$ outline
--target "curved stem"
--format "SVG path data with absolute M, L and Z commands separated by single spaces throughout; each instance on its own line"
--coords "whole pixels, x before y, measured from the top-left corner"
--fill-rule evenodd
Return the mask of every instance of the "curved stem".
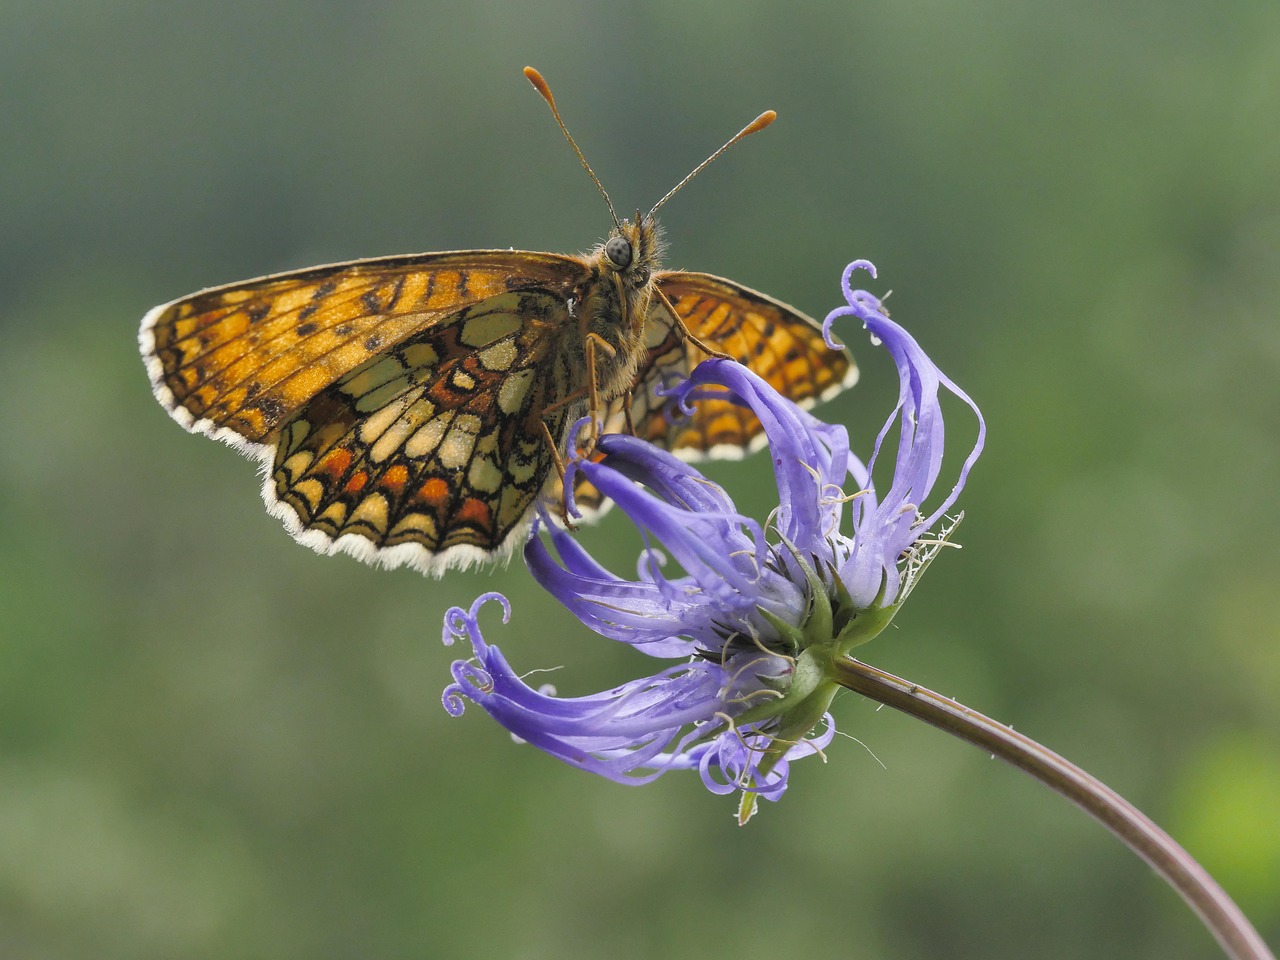
M 1035 741 L 955 701 L 856 660 L 844 657 L 835 664 L 838 684 L 922 720 L 1019 767 L 1093 816 L 1143 859 L 1182 896 L 1233 960 L 1276 960 L 1264 942 L 1234 902 L 1211 877 L 1185 850 L 1144 814 L 1091 775 Z

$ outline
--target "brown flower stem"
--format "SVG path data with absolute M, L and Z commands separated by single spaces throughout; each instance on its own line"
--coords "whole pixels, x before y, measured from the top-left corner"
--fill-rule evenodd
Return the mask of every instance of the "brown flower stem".
M 1193 858 L 1149 818 L 1093 776 L 1028 737 L 946 697 L 851 658 L 842 658 L 835 663 L 838 684 L 924 721 L 1018 767 L 1076 804 L 1104 825 L 1162 876 L 1198 915 L 1232 960 L 1276 960 L 1270 950 L 1231 898 Z

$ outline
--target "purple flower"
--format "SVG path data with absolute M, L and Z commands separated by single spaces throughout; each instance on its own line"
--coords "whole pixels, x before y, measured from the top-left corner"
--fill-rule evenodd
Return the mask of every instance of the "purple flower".
M 945 519 L 982 448 L 986 429 L 974 402 L 938 370 L 908 333 L 887 317 L 878 298 L 849 286 L 852 272 L 872 265 L 858 260 L 841 277 L 848 306 L 831 311 L 823 330 L 832 346 L 831 325 L 844 316 L 856 316 L 896 362 L 900 383 L 898 402 L 864 463 L 852 455 L 846 428 L 822 422 L 779 394 L 753 372 L 731 361 L 707 360 L 671 392 L 675 404 L 686 411 L 708 393 L 748 407 L 763 425 L 773 464 L 780 504 L 764 525 L 739 513 L 726 491 L 671 454 L 628 435 L 605 435 L 597 444 L 603 460 L 574 459 L 567 468 L 567 486 L 579 473 L 615 502 L 645 539 L 635 579 L 617 576 L 594 560 L 573 536 L 546 523 L 547 537 L 532 536 L 524 553 L 533 576 L 592 630 L 655 657 L 679 662 L 651 676 L 590 697 L 564 698 L 527 686 L 480 634 L 475 615 L 486 600 L 506 600 L 488 593 L 466 611 L 454 607 L 445 618 L 445 643 L 466 637 L 472 644 L 474 660 L 455 662 L 444 706 L 457 716 L 466 698 L 480 705 L 513 734 L 574 765 L 625 783 L 647 782 L 667 770 L 698 768 L 707 787 L 717 793 L 744 790 L 740 819 L 750 815 L 757 797 L 776 800 L 786 788 L 789 761 L 821 751 L 835 733 L 827 709 L 837 689 L 830 664 L 885 628 L 955 525 Z M 978 418 L 978 435 L 948 494 L 928 503 L 941 470 L 944 435 L 940 388 L 958 397 Z M 896 457 L 887 491 L 881 493 L 873 476 L 894 423 L 898 428 Z
M 698 769 L 708 790 L 725 794 L 741 786 L 741 779 L 754 771 L 771 738 L 747 722 L 736 725 L 737 735 L 724 736 L 731 713 L 740 713 L 755 694 L 787 679 L 783 663 L 760 651 L 719 663 L 695 656 L 655 674 L 591 696 L 559 699 L 546 687 L 535 691 L 514 673 L 498 649 L 485 643 L 476 621 L 479 608 L 490 600 L 501 604 L 506 622 L 511 608 L 502 595 L 490 592 L 478 598 L 467 611 L 455 606 L 445 616 L 444 643 L 466 637 L 472 644 L 474 660 L 453 663 L 454 682 L 444 691 L 444 708 L 455 717 L 464 711 L 464 698 L 479 704 L 511 733 L 570 764 L 619 782 L 635 784 L 648 782 L 669 769 Z M 786 788 L 786 761 L 752 778 L 753 789 L 773 800 Z M 789 759 L 821 750 L 835 733 L 831 728 L 819 737 L 793 746 Z

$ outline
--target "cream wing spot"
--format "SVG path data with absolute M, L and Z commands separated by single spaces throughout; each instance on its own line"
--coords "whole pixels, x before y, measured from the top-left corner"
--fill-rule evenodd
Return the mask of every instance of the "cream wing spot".
M 438 526 L 434 517 L 420 512 L 415 512 L 405 515 L 391 530 L 391 537 L 419 535 L 428 541 L 434 543 L 439 541 Z
M 388 521 L 388 501 L 382 493 L 372 493 L 365 497 L 352 512 L 349 520 L 349 524 L 365 523 L 379 530 L 385 529 Z
M 309 451 L 304 450 L 292 455 L 285 460 L 281 467 L 284 473 L 292 477 L 297 477 L 302 475 L 314 460 L 313 454 Z
M 438 455 L 441 464 L 448 469 L 456 469 L 464 466 L 471 455 L 481 424 L 479 418 L 468 414 L 463 414 L 456 417 L 447 435 L 440 445 Z
M 391 457 L 414 431 L 414 425 L 403 418 L 397 420 L 381 434 L 371 447 L 369 453 L 370 458 L 375 462 L 380 463 Z
M 223 294 L 222 299 L 227 305 L 236 305 L 245 302 L 253 296 L 253 291 L 246 289 L 230 290 Z
M 473 488 L 482 492 L 491 494 L 497 492 L 501 487 L 504 478 L 503 474 L 489 457 L 479 456 L 473 461 L 468 473 L 468 481 Z
M 516 372 L 503 380 L 498 393 L 498 405 L 501 410 L 508 415 L 513 414 L 521 408 L 533 379 L 534 371 L 531 367 Z
M 450 379 L 451 385 L 460 392 L 464 393 L 468 393 L 475 389 L 476 385 L 476 379 L 460 367 L 454 371 Z
M 339 500 L 331 503 L 316 519 L 317 523 L 330 525 L 334 529 L 340 529 L 345 523 L 347 512 L 347 505 Z
M 498 436 L 492 431 L 478 437 L 475 446 L 477 456 L 491 456 L 498 450 Z
M 318 480 L 314 478 L 306 478 L 293 486 L 292 491 L 310 504 L 312 509 L 324 499 L 326 491 L 324 485 Z
M 514 341 L 509 338 L 500 341 L 481 351 L 478 358 L 485 368 L 492 371 L 504 371 L 510 369 L 517 357 L 517 350 Z
M 311 428 L 309 422 L 301 418 L 295 420 L 284 429 L 281 440 L 286 449 L 293 449 L 302 443 L 310 433 Z
M 438 447 L 453 417 L 453 413 L 445 413 L 439 417 L 428 421 L 413 434 L 405 445 L 405 452 L 408 457 L 415 459 L 426 457 Z
M 669 313 L 663 308 L 661 311 L 651 311 L 644 329 L 645 341 L 645 347 L 651 350 L 661 345 L 671 333 L 672 323 Z
M 375 442 L 393 423 L 402 417 L 406 410 L 423 391 L 424 387 L 417 387 L 402 397 L 397 397 L 373 412 L 361 424 L 359 428 L 360 439 L 367 444 Z
M 435 415 L 436 407 L 432 402 L 424 398 L 420 398 L 410 406 L 403 416 L 404 420 L 409 423 L 415 430 L 429 420 Z

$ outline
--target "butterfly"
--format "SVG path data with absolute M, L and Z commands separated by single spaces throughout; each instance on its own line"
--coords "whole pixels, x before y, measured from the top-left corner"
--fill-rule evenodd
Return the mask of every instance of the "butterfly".
M 558 498 L 560 454 L 574 423 L 588 413 L 596 430 L 628 430 L 683 457 L 739 457 L 764 441 L 759 421 L 726 398 L 705 398 L 691 417 L 671 417 L 662 390 L 710 353 L 735 357 L 801 405 L 826 399 L 853 383 L 858 372 L 847 352 L 828 349 L 817 323 L 797 309 L 737 283 L 702 273 L 660 270 L 661 240 L 654 212 L 689 179 L 736 141 L 772 122 L 766 112 L 708 158 L 646 214 L 622 221 L 567 129 L 541 74 L 525 69 L 609 206 L 614 225 L 606 241 L 581 256 L 509 250 L 473 250 L 367 259 L 316 267 L 203 290 L 148 311 L 141 324 L 139 344 L 157 401 L 188 431 L 222 440 L 261 464 L 265 504 L 298 541 L 324 554 L 344 553 L 387 567 L 407 565 L 431 575 L 506 556 L 518 545 L 540 501 Z M 604 506 L 592 489 L 578 489 L 576 499 L 587 514 Z

